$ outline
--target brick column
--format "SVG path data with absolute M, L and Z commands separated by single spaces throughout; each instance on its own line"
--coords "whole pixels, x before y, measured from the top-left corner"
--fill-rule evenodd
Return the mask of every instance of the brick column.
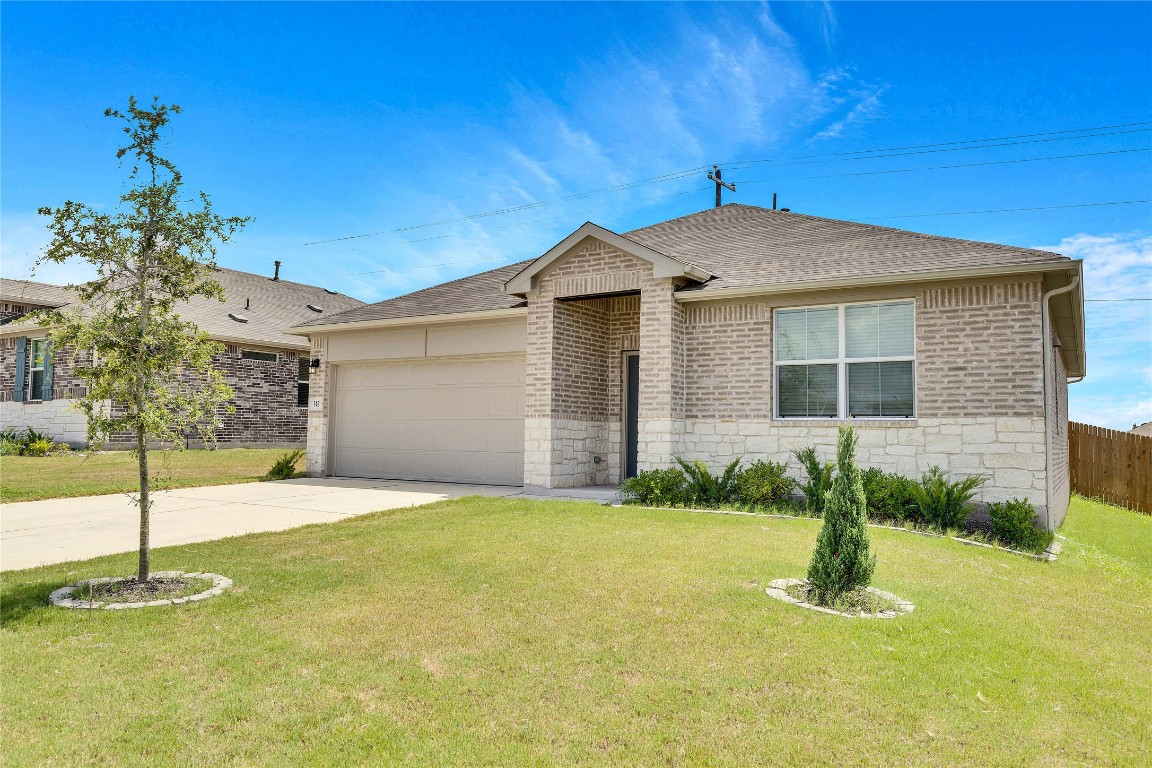
M 525 395 L 524 485 L 528 486 L 551 487 L 552 440 L 553 349 L 554 301 L 550 293 L 542 296 L 537 290 L 528 295 L 527 339 L 525 381 Z
M 683 382 L 684 360 L 683 335 L 683 311 L 673 296 L 674 284 L 670 281 L 646 281 L 641 290 L 640 313 L 640 378 L 638 424 L 638 470 L 664 468 L 672 464 L 674 456 L 681 452 L 679 444 L 683 419 Z
M 326 359 L 327 337 L 313 337 L 311 341 L 310 357 L 320 359 L 320 369 L 310 369 L 309 382 L 309 399 L 307 417 L 306 473 L 308 477 L 325 477 L 332 469 L 327 466 L 330 404 L 329 399 L 329 366 Z M 318 399 L 320 407 L 313 407 Z

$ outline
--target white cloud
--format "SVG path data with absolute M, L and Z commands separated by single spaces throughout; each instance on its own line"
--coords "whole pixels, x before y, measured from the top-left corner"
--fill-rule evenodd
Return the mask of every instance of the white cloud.
M 1084 308 L 1088 378 L 1070 388 L 1070 417 L 1075 420 L 1116 429 L 1129 429 L 1133 423 L 1152 420 L 1152 302 L 1088 301 Z M 1064 238 L 1057 245 L 1039 246 L 1045 250 L 1055 251 L 1084 262 L 1085 299 L 1152 298 L 1152 238 L 1141 232 L 1128 233 L 1100 235 L 1081 233 Z
M 815 135 L 811 141 L 837 138 L 853 127 L 867 123 L 877 118 L 882 112 L 881 97 L 887 86 L 854 91 L 852 95 L 853 106 L 846 114 Z

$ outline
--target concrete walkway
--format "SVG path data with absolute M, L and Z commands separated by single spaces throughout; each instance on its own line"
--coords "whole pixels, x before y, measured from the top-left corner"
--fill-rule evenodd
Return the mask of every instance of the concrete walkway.
M 520 487 L 466 485 L 442 483 L 307 478 L 294 480 L 179 489 L 156 493 L 151 520 L 151 544 L 157 547 L 191 543 L 257 532 L 282 530 L 307 524 L 331 522 L 374 511 L 419 505 L 469 495 L 500 496 L 522 495 Z M 135 550 L 138 539 L 138 511 L 125 493 L 5 504 L 0 508 L 0 570 L 20 569 Z

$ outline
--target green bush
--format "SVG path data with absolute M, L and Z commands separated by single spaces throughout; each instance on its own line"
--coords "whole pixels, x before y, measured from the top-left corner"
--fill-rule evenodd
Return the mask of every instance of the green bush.
M 818 516 L 823 513 L 825 492 L 831 487 L 834 467 L 832 462 L 821 463 L 813 446 L 793 453 L 795 457 L 805 470 L 807 477 L 807 481 L 799 486 L 805 497 L 805 507 L 812 514 Z
M 870 555 L 870 544 L 866 524 L 866 501 L 860 471 L 855 461 L 856 437 L 852 428 L 846 425 L 838 428 L 837 473 L 825 498 L 823 522 L 807 574 L 819 604 L 826 605 L 834 604 L 845 594 L 868 586 L 875 568 L 875 558 Z
M 768 506 L 778 504 L 788 500 L 796 482 L 786 475 L 787 465 L 782 463 L 758 460 L 738 473 L 735 481 L 737 494 L 742 503 L 755 506 Z
M 1004 546 L 1030 552 L 1039 553 L 1045 550 L 1053 540 L 1054 534 L 1035 525 L 1035 508 L 1025 500 L 1013 499 L 1009 501 L 992 503 L 987 507 L 991 520 L 993 536 Z
M 296 465 L 301 458 L 305 456 L 305 451 L 297 449 L 286 453 L 280 456 L 274 463 L 266 476 L 267 479 L 274 480 L 279 480 L 290 479 L 296 476 Z
M 913 488 L 917 483 L 910 478 L 894 473 L 887 473 L 875 467 L 862 471 L 862 481 L 867 502 L 868 513 L 871 518 L 901 522 L 919 519 Z
M 735 460 L 727 466 L 722 475 L 713 475 L 702 461 L 698 460 L 690 463 L 679 457 L 675 457 L 677 462 L 683 470 L 687 480 L 685 491 L 687 503 L 705 506 L 716 506 L 735 501 L 737 494 L 736 480 L 739 473 L 740 458 Z
M 23 445 L 22 437 L 16 431 L 9 429 L 5 429 L 0 434 L 0 455 L 7 456 L 13 456 L 20 455 Z
M 922 477 L 919 483 L 911 487 L 919 515 L 925 523 L 941 531 L 963 528 L 972 507 L 971 500 L 979 486 L 983 485 L 987 478 L 982 475 L 972 475 L 951 483 L 947 474 L 939 466 L 932 466 Z
M 683 504 L 685 500 L 686 477 L 679 468 L 673 468 L 642 471 L 635 476 L 627 479 L 620 485 L 620 494 L 623 502 L 650 506 L 675 506 Z
M 41 457 L 70 450 L 67 444 L 54 442 L 48 434 L 39 432 L 31 428 L 21 431 L 7 429 L 0 433 L 0 455 L 14 455 L 36 457 Z

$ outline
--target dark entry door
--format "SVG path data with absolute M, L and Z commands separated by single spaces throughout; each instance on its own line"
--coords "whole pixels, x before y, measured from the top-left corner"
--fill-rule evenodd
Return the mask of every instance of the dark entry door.
M 634 477 L 637 473 L 638 437 L 639 364 L 639 353 L 625 353 L 625 407 L 624 430 L 624 478 Z

